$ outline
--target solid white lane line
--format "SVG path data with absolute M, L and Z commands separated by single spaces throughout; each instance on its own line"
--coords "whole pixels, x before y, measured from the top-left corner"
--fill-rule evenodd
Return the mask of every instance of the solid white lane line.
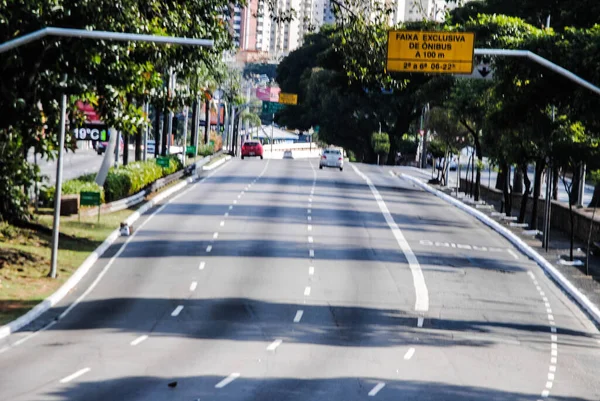
M 312 287 L 309 286 L 305 287 L 304 294 L 305 296 L 309 296 L 311 292 L 311 288 Z
M 315 250 L 311 249 L 309 251 L 309 257 L 314 258 L 314 251 Z
M 294 316 L 293 322 L 296 323 L 300 322 L 301 319 L 303 315 L 303 310 L 298 310 L 296 313 L 295 318 Z
M 308 236 L 308 241 L 309 243 L 313 243 L 313 237 L 312 236 Z
M 307 228 L 308 228 L 308 231 L 312 231 L 312 225 L 309 224 Z
M 206 249 L 206 252 L 209 253 L 212 251 L 212 245 L 208 245 Z
M 513 256 L 514 259 L 518 260 L 519 258 L 519 257 L 512 249 L 508 249 L 507 252 L 512 256 Z
M 269 351 L 273 351 L 278 347 L 281 345 L 282 341 L 281 339 L 278 339 L 274 341 L 268 346 L 267 346 L 266 350 Z
M 423 317 L 419 317 L 417 323 L 417 327 L 423 327 L 424 322 L 424 318 Z
M 223 227 L 225 223 L 225 221 L 221 221 L 220 224 L 221 227 Z
M 135 346 L 146 340 L 148 337 L 148 335 L 143 335 L 137 338 L 132 341 L 131 341 L 130 345 Z
M 310 275 L 314 275 L 314 272 L 315 270 L 313 266 L 309 266 L 309 269 L 308 274 Z
M 368 177 L 351 164 L 351 166 L 358 175 L 366 181 L 378 205 L 380 210 L 384 217 L 396 240 L 407 260 L 413 277 L 413 283 L 416 295 L 415 307 L 415 311 L 420 312 L 427 312 L 429 309 L 429 296 L 423 273 L 416 257 L 398 226 L 392 216 L 379 192 Z
M 193 281 L 190 285 L 190 291 L 195 291 L 197 287 L 198 283 L 195 281 Z
M 216 231 L 213 235 L 213 239 L 217 239 L 219 235 L 218 231 L 217 233 Z
M 215 388 L 222 388 L 226 386 L 241 376 L 240 375 L 239 373 L 232 373 L 226 378 L 221 381 L 215 385 Z
M 91 370 L 91 368 L 87 367 L 82 369 L 60 380 L 60 383 L 67 383 L 85 374 Z
M 376 395 L 379 391 L 385 387 L 385 383 L 381 382 L 379 382 L 367 395 L 372 397 Z
M 405 361 L 406 360 L 410 360 L 414 354 L 415 353 L 415 349 L 414 348 L 410 348 L 406 353 L 404 356 Z
M 205 268 L 206 264 L 204 261 L 202 262 L 201 262 L 199 266 L 199 270 L 203 270 Z
M 183 309 L 185 307 L 182 305 L 178 305 L 173 311 L 171 314 L 172 317 L 174 317 L 178 316 Z
M 9 346 L 5 346 L 1 348 L 0 349 L 0 354 L 10 349 L 10 347 Z

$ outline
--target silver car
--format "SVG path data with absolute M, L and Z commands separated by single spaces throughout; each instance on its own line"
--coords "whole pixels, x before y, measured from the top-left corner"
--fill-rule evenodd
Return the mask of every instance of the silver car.
M 321 169 L 324 167 L 331 167 L 338 168 L 343 172 L 343 155 L 341 150 L 336 148 L 327 148 L 329 149 L 324 149 L 320 160 L 319 168 Z

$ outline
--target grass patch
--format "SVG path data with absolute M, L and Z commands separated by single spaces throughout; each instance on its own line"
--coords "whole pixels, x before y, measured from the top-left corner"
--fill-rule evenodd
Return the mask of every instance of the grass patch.
M 97 215 L 83 216 L 79 222 L 77 216 L 61 217 L 57 274 L 57 279 L 47 278 L 50 268 L 50 249 L 52 222 L 53 217 L 49 214 L 38 215 L 38 225 L 30 228 L 19 228 L 3 224 L 0 230 L 0 326 L 22 315 L 38 303 L 42 301 L 62 285 L 97 246 L 132 213 L 134 208 L 101 216 L 101 222 L 97 223 Z

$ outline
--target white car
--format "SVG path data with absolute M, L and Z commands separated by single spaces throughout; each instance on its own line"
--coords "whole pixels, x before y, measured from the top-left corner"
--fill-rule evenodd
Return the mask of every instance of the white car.
M 341 150 L 336 148 L 328 148 L 323 151 L 320 161 L 319 168 L 323 170 L 323 167 L 331 167 L 338 168 L 343 172 L 343 155 Z

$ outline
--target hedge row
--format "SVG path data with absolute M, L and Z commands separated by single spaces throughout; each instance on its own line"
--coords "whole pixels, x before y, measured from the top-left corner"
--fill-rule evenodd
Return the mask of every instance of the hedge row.
M 157 180 L 181 169 L 182 167 L 181 161 L 176 157 L 170 157 L 169 166 L 164 168 L 157 165 L 155 160 L 150 160 L 143 162 L 137 162 L 131 163 L 126 166 L 121 166 L 117 168 L 111 167 L 109 171 L 103 187 L 98 186 L 95 182 L 95 174 L 89 174 L 70 180 L 64 182 L 62 189 L 63 194 L 78 194 L 82 191 L 86 191 L 101 192 L 101 196 L 102 202 L 111 202 L 132 196 L 142 190 L 147 186 Z M 54 187 L 49 187 L 42 191 L 40 199 L 43 203 L 50 205 L 53 201 L 55 191 Z

